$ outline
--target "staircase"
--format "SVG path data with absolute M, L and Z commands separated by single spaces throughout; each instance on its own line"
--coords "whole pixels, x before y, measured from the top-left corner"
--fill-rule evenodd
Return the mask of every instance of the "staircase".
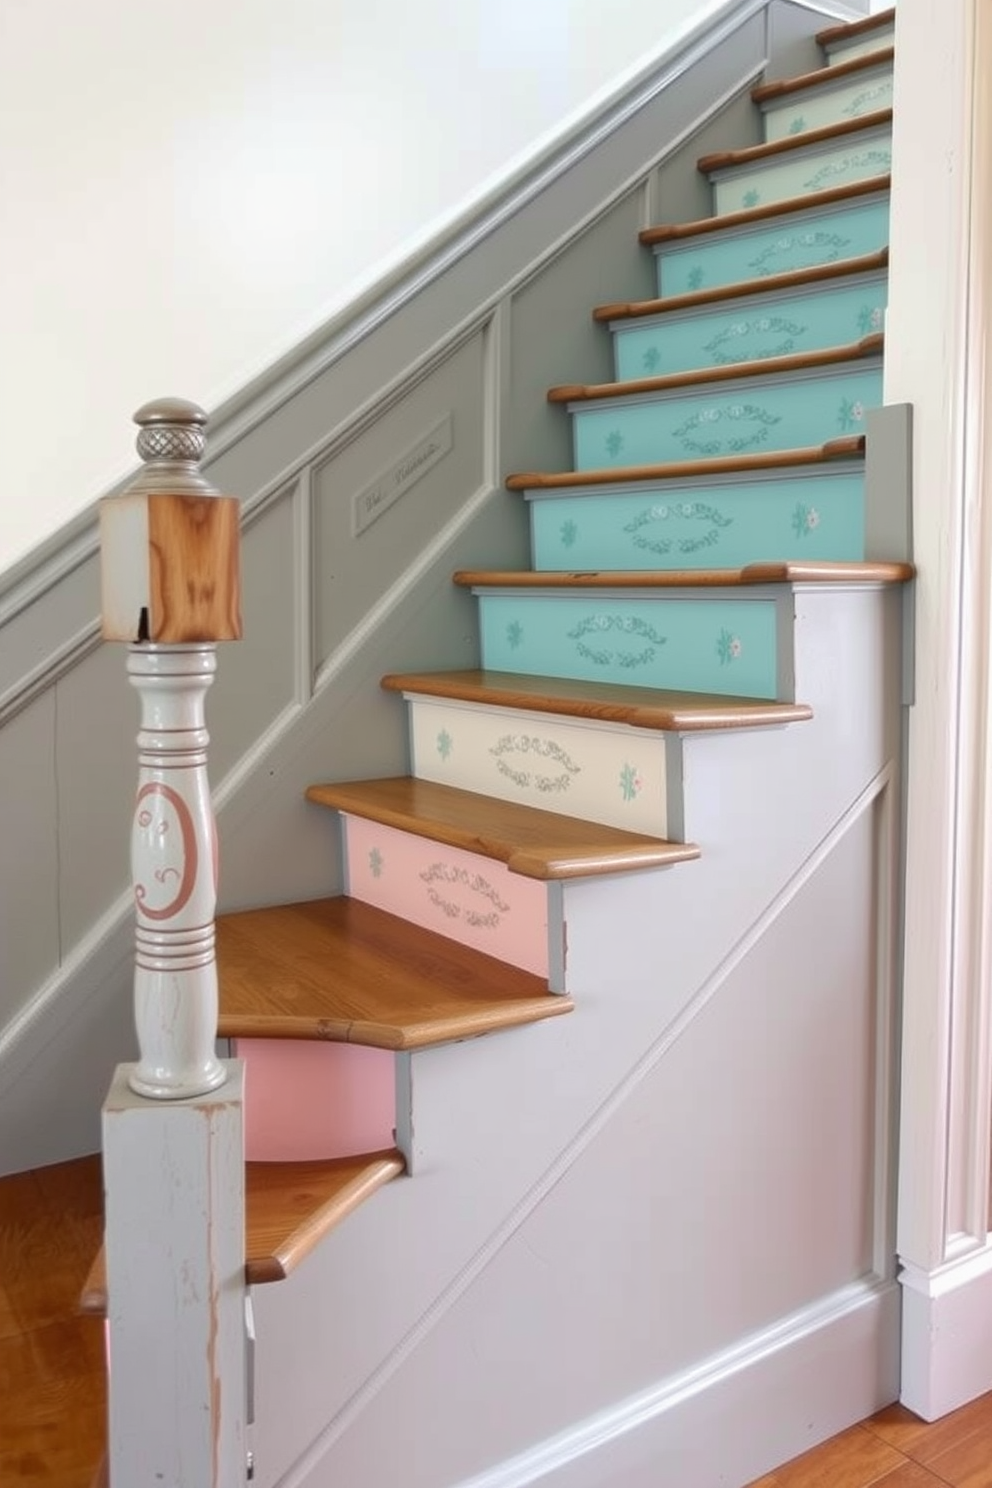
M 594 309 L 614 347 L 615 381 L 550 389 L 572 426 L 573 470 L 513 474 L 506 483 L 529 507 L 532 569 L 458 571 L 453 580 L 477 597 L 480 669 L 388 674 L 381 684 L 408 709 L 411 769 L 407 777 L 313 784 L 307 797 L 345 844 L 345 896 L 234 913 L 218 921 L 222 1037 L 247 1064 L 248 1282 L 289 1285 L 259 1294 L 258 1483 L 422 1484 L 588 1483 L 743 1482 L 778 1461 L 788 1437 L 729 1443 L 735 1477 L 717 1476 L 718 1442 L 690 1458 L 664 1388 L 648 1403 L 644 1380 L 681 1380 L 710 1358 L 724 1361 L 694 1388 L 720 1402 L 732 1349 L 779 1329 L 784 1373 L 804 1376 L 803 1339 L 834 1344 L 852 1394 L 810 1375 L 829 1405 L 815 1429 L 821 1436 L 890 1399 L 896 1306 L 886 1225 L 897 821 L 906 492 L 866 450 L 868 414 L 882 403 L 893 14 L 821 33 L 823 68 L 754 88 L 767 142 L 699 160 L 713 187 L 713 217 L 643 231 L 657 268 L 657 298 Z M 439 1402 L 463 1369 L 467 1385 L 452 1443 L 430 1458 Z M 83 1289 L 86 1310 L 106 1310 L 100 1260 Z M 803 1312 L 844 1293 L 820 1334 Z M 621 1402 L 605 1436 L 595 1413 Z M 533 1326 L 533 1372 L 519 1349 Z

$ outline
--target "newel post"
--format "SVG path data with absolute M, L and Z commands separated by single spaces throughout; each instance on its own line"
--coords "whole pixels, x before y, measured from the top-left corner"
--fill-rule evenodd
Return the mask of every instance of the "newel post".
M 205 444 L 203 410 L 184 400 L 162 399 L 137 410 L 137 449 L 146 465 L 126 492 L 100 503 L 103 638 L 131 642 L 127 672 L 140 697 L 139 772 L 131 841 L 131 856 L 136 912 L 135 1016 L 141 1058 L 128 1080 L 135 1092 L 155 1099 L 181 1099 L 204 1093 L 224 1083 L 224 1067 L 214 1054 L 217 1020 L 214 914 L 216 901 L 217 843 L 208 785 L 204 699 L 216 669 L 215 642 L 240 638 L 239 502 L 214 490 L 198 468 Z
M 126 671 L 141 701 L 137 786 L 130 842 L 136 923 L 134 998 L 140 1059 L 118 1068 L 102 1113 L 109 1341 L 109 1465 L 112 1488 L 237 1488 L 246 1481 L 246 1380 L 243 1075 L 239 1061 L 220 1061 L 215 1054 L 218 996 L 214 921 L 217 884 L 217 840 L 208 784 L 204 701 L 216 669 L 216 642 L 240 637 L 239 502 L 214 491 L 199 469 L 206 417 L 197 405 L 173 398 L 147 404 L 135 414 L 143 470 L 123 493 L 100 503 L 103 637 L 130 643 Z

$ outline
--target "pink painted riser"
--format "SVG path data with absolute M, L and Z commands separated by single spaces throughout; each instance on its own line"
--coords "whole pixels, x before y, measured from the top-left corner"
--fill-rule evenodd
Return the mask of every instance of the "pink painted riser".
M 350 896 L 545 978 L 548 974 L 547 890 L 543 883 L 510 873 L 504 864 L 369 821 L 346 816 L 344 820 L 348 870 L 348 889 Z
M 246 1063 L 245 1131 L 246 1159 L 256 1161 L 302 1161 L 351 1156 L 394 1146 L 395 1084 L 394 1056 L 390 1051 L 359 1046 L 288 1039 L 236 1039 L 234 1053 Z

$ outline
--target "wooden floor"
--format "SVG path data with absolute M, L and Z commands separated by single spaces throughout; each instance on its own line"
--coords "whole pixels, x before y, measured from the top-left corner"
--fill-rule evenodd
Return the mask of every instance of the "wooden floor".
M 90 1158 L 0 1180 L 0 1488 L 19 1483 L 32 1488 L 90 1488 L 104 1442 L 105 1398 L 102 1325 L 76 1313 L 79 1294 L 102 1235 L 102 1198 L 99 1158 Z M 992 1397 L 991 1393 L 931 1426 L 923 1423 L 899 1406 L 893 1406 L 758 1480 L 748 1488 L 941 1488 L 992 1488 Z
M 870 1488 L 983 1488 L 992 1488 L 992 1392 L 929 1426 L 899 1405 L 892 1406 L 760 1479 L 748 1488 Z

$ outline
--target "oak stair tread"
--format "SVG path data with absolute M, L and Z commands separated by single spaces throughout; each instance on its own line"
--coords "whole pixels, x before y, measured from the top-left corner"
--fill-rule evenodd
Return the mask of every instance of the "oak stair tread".
M 829 84 L 866 70 L 871 70 L 894 61 L 894 47 L 890 45 L 877 50 L 828 67 L 822 66 L 805 73 L 756 85 L 751 91 L 751 99 L 758 104 Z
M 549 992 L 543 979 L 377 908 L 343 896 L 224 915 L 217 922 L 220 987 L 219 1034 L 225 1037 L 299 1038 L 359 1044 L 396 1051 L 427 1047 L 523 1025 L 571 1011 L 571 1000 Z
M 593 319 L 598 323 L 652 316 L 702 307 L 752 296 L 808 286 L 888 268 L 889 250 L 885 248 L 877 252 L 827 264 L 814 266 L 668 297 L 629 302 L 617 302 L 600 305 L 593 310 Z
M 798 371 L 814 370 L 881 354 L 884 343 L 884 333 L 876 332 L 855 342 L 819 350 L 712 367 L 701 368 L 649 378 L 599 384 L 567 384 L 548 389 L 547 398 L 552 404 L 631 396 L 636 394 L 669 391 L 744 378 L 753 379 Z
M 380 685 L 392 691 L 584 719 L 651 730 L 686 733 L 784 725 L 812 718 L 812 708 L 802 703 L 770 702 L 724 695 L 648 689 L 617 684 L 481 670 L 387 675 Z
M 861 197 L 888 192 L 891 185 L 891 173 L 885 173 L 864 180 L 810 194 L 805 194 L 724 214 L 719 214 L 680 223 L 656 225 L 640 230 L 639 241 L 646 246 L 652 246 L 750 225 L 800 212 L 854 201 Z
M 735 167 L 747 165 L 846 137 L 853 134 L 867 133 L 892 122 L 892 108 L 886 108 L 862 116 L 856 119 L 846 120 L 760 144 L 704 156 L 697 161 L 697 169 L 704 174 Z
M 777 560 L 750 564 L 738 569 L 610 571 L 503 571 L 459 570 L 453 576 L 453 582 L 464 587 L 487 588 L 578 588 L 675 589 L 705 587 L 746 587 L 756 585 L 789 583 L 888 584 L 905 583 L 914 577 L 915 566 L 905 562 L 855 561 L 807 561 Z
M 819 445 L 779 451 L 723 456 L 646 465 L 559 472 L 526 472 L 511 474 L 505 481 L 506 488 L 512 491 L 569 489 L 574 487 L 660 481 L 813 466 L 840 460 L 863 458 L 865 450 L 865 435 L 842 436 Z
M 544 881 L 593 876 L 672 865 L 699 857 L 699 847 L 596 823 L 405 775 L 381 780 L 336 783 L 309 787 L 306 797 L 317 803 L 504 863 L 510 872 Z M 495 961 L 497 984 L 502 984 L 510 969 Z
M 246 1250 L 245 1278 L 248 1285 L 269 1283 L 285 1279 L 317 1245 L 327 1233 L 382 1186 L 405 1171 L 405 1159 L 397 1149 L 350 1157 L 301 1162 L 248 1162 L 245 1166 L 245 1228 Z M 93 1315 L 106 1316 L 108 1301 L 105 1248 L 101 1246 L 87 1277 L 79 1302 L 79 1311 Z
M 892 24 L 896 14 L 895 7 L 891 7 L 882 12 L 851 22 L 842 23 L 826 28 L 817 33 L 815 39 L 818 45 L 825 48 L 837 42 L 858 37 L 877 29 L 882 29 Z

